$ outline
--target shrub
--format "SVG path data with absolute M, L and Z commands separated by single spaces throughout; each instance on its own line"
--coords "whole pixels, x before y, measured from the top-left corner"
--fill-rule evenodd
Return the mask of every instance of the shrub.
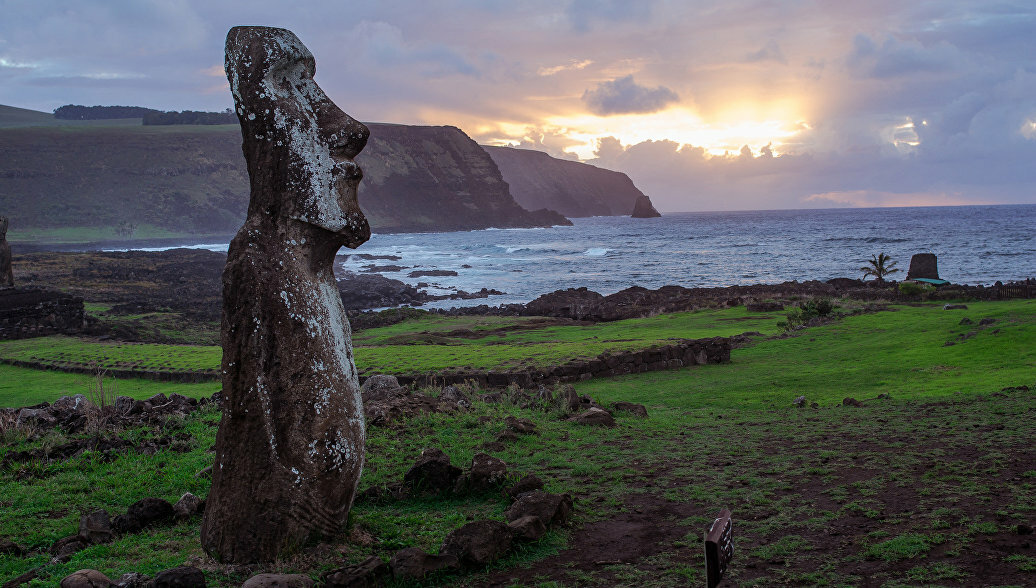
M 791 330 L 806 323 L 815 318 L 821 318 L 829 316 L 835 308 L 833 301 L 825 298 L 819 298 L 800 303 L 798 308 L 791 309 L 787 314 L 787 320 L 778 322 L 777 325 L 786 330 Z

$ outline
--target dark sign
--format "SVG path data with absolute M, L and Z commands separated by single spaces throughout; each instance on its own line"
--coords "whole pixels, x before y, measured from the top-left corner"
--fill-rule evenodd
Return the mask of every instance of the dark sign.
M 733 555 L 732 529 L 731 512 L 727 509 L 723 509 L 715 520 L 706 531 L 704 540 L 707 578 L 707 588 L 715 588 L 720 582 Z

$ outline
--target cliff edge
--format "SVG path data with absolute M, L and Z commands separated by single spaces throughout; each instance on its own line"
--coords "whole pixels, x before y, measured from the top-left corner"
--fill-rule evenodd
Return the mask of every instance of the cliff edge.
M 527 209 L 547 208 L 555 210 L 568 217 L 607 216 L 627 216 L 632 214 L 637 200 L 648 197 L 637 188 L 626 174 L 575 161 L 559 159 L 542 152 L 533 150 L 482 145 L 498 166 L 516 201 Z

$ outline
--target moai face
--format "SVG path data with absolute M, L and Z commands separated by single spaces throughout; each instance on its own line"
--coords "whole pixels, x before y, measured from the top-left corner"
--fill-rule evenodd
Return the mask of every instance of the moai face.
M 226 49 L 226 69 L 243 132 L 254 139 L 256 153 L 246 155 L 254 189 L 258 181 L 268 190 L 254 190 L 248 214 L 267 214 L 307 223 L 333 233 L 344 246 L 355 247 L 369 239 L 369 226 L 357 203 L 357 186 L 363 173 L 353 159 L 364 147 L 369 136 L 367 127 L 349 116 L 330 100 L 314 80 L 315 62 L 313 55 L 292 32 L 284 29 L 261 27 L 236 27 L 228 34 Z M 290 194 L 291 198 L 256 202 L 256 194 Z M 262 162 L 253 168 L 252 161 Z

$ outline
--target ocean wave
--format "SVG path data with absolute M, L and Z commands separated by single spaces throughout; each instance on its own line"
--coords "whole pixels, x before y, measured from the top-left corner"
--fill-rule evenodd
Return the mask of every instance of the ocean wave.
M 604 256 L 608 254 L 612 250 L 608 248 L 590 248 L 585 251 L 583 255 L 590 256 Z

